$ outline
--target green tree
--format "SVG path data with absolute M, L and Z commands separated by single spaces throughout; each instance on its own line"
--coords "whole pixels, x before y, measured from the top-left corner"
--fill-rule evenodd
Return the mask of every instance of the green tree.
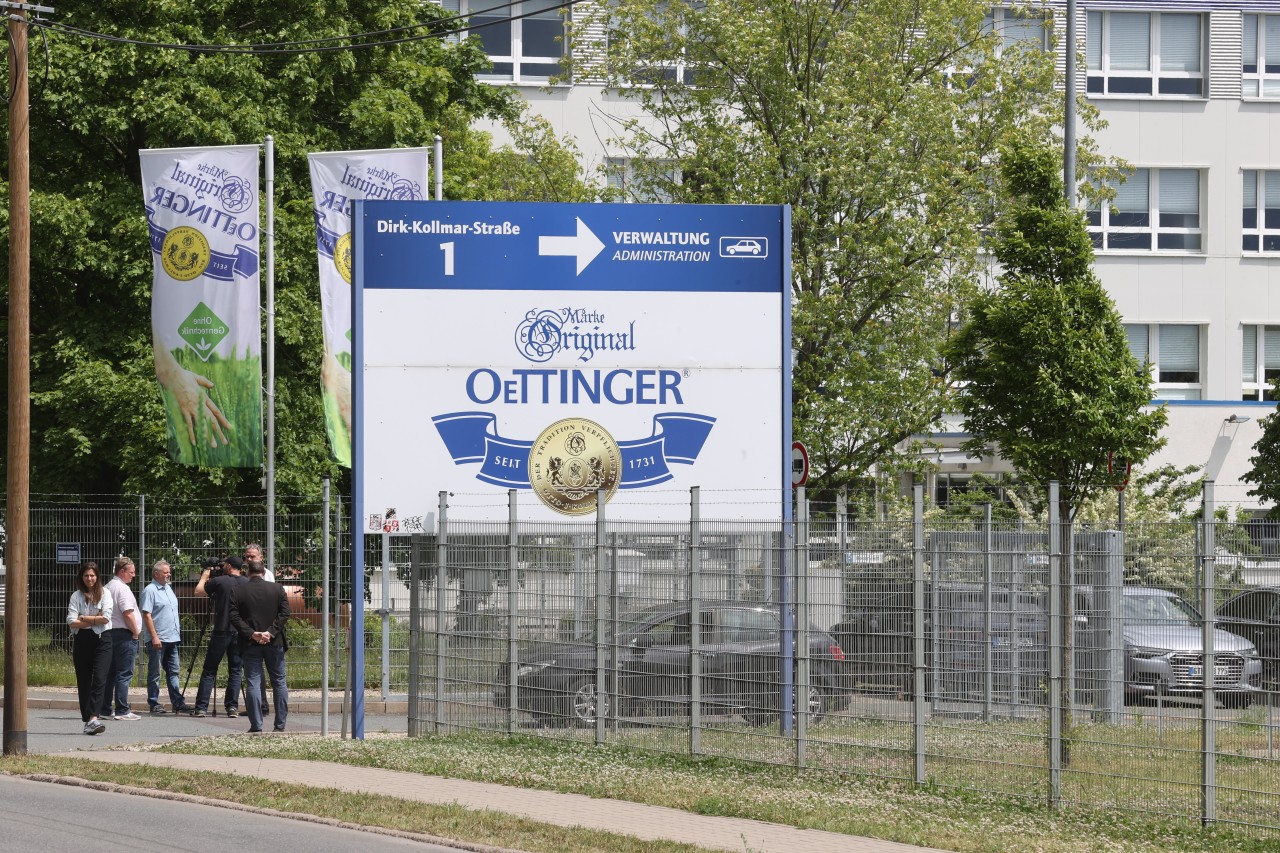
M 1109 454 L 1140 464 L 1163 443 L 1158 435 L 1166 420 L 1164 408 L 1150 409 L 1151 376 L 1130 352 L 1118 311 L 1092 270 L 1093 250 L 1082 213 L 1066 205 L 1058 153 L 1036 142 L 1014 138 L 1002 156 L 1002 175 L 1012 203 L 997 220 L 991 247 L 1001 269 L 996 287 L 974 297 L 966 320 L 947 348 L 956 379 L 965 383 L 957 402 L 972 438 L 963 446 L 974 455 L 998 453 L 1012 463 L 1020 478 L 1038 483 L 1058 482 L 1065 557 L 1060 561 L 1061 637 L 1066 673 L 1061 685 L 1064 764 L 1070 762 L 1069 711 L 1074 701 L 1074 565 L 1070 524 L 1082 502 L 1115 484 L 1108 462 Z
M 1012 200 L 1009 208 L 997 221 L 991 248 L 1001 268 L 996 288 L 975 295 L 965 321 L 946 348 L 955 378 L 964 384 L 957 406 L 972 437 L 963 446 L 976 456 L 997 453 L 1012 463 L 1021 478 L 1040 483 L 1059 482 L 1062 521 L 1070 521 L 1084 500 L 1115 484 L 1108 465 L 1109 453 L 1138 465 L 1163 444 L 1159 434 L 1167 419 L 1163 408 L 1151 409 L 1151 375 L 1130 353 L 1118 311 L 1092 270 L 1093 250 L 1082 213 L 1069 208 L 1064 200 L 1057 152 L 1033 142 L 1014 140 L 1003 155 L 1003 177 Z
M 349 489 L 345 474 L 328 461 L 318 372 L 322 353 L 313 221 L 306 153 L 314 151 L 427 145 L 437 133 L 444 139 L 446 198 L 576 197 L 584 186 L 572 155 L 546 133 L 525 135 L 523 150 L 495 151 L 490 136 L 470 129 L 475 119 L 516 121 L 519 113 L 508 90 L 475 82 L 488 61 L 476 44 L 429 37 L 371 48 L 316 41 L 318 51 L 261 55 L 205 53 L 97 40 L 54 28 L 32 30 L 32 432 L 32 491 L 48 493 L 145 493 L 179 498 L 262 495 L 262 471 L 189 468 L 172 464 L 165 453 L 165 424 L 149 349 L 151 262 L 140 185 L 138 149 L 259 142 L 271 133 L 276 151 L 276 263 L 277 491 L 281 494 L 316 494 L 322 473 L 337 475 L 338 489 Z M 390 30 L 443 17 L 437 6 L 408 0 L 351 0 L 336 5 L 315 0 L 224 1 L 196 4 L 143 0 L 100 0 L 50 15 L 52 22 L 148 43 L 238 45 L 325 39 L 357 33 Z M 432 34 L 430 26 L 363 39 L 368 42 Z
M 598 44 L 600 32 L 609 33 L 605 49 L 584 51 L 575 75 L 601 79 L 640 102 L 652 119 L 623 120 L 619 135 L 642 184 L 679 202 L 791 204 L 794 380 L 794 432 L 811 451 L 811 490 L 843 486 L 898 457 L 900 441 L 930 428 L 946 408 L 950 385 L 940 351 L 950 323 L 977 278 L 982 226 L 997 208 L 1000 186 L 995 173 L 1001 139 L 1020 129 L 1047 139 L 1059 110 L 1052 54 L 1033 43 L 1017 43 L 983 24 L 992 4 L 975 0 L 833 2 L 818 0 L 616 0 L 576 23 L 576 44 Z
M 1280 518 L 1280 419 L 1275 412 L 1260 419 L 1261 435 L 1254 446 L 1255 453 L 1250 459 L 1251 468 L 1241 479 L 1254 485 L 1248 494 L 1260 498 L 1271 505 L 1268 516 L 1272 518 Z M 1280 378 L 1272 383 L 1272 399 L 1280 399 Z

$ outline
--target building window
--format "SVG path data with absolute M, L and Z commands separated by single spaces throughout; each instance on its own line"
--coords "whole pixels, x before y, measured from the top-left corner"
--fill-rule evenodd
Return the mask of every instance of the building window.
M 1270 384 L 1280 376 L 1280 326 L 1244 325 L 1242 331 L 1242 400 L 1276 400 Z
M 1280 252 L 1280 171 L 1244 170 L 1243 178 L 1242 250 L 1246 252 Z
M 566 41 L 563 0 L 525 0 L 508 4 L 495 3 L 490 0 L 440 0 L 446 12 L 469 16 L 470 35 L 479 39 L 493 66 L 489 71 L 478 75 L 479 79 L 520 83 L 545 83 L 564 74 L 562 63 Z
M 1089 11 L 1087 17 L 1087 92 L 1092 95 L 1145 95 L 1204 96 L 1203 53 L 1203 17 L 1197 14 Z
M 636 162 L 630 158 L 618 157 L 609 157 L 606 162 L 605 171 L 607 186 L 622 196 L 626 202 L 670 203 L 672 199 L 670 185 L 678 182 L 678 172 L 669 161 L 648 161 L 642 164 L 646 168 L 637 168 Z
M 1087 222 L 1095 249 L 1120 251 L 1129 250 L 1141 251 L 1158 250 L 1197 252 L 1201 250 L 1200 173 L 1193 169 L 1138 169 L 1118 189 L 1111 204 L 1091 206 L 1087 212 Z
M 1043 50 L 1047 48 L 1047 28 L 1044 14 L 1033 10 L 994 8 L 986 13 L 982 27 L 982 33 L 998 32 L 1002 37 L 997 49 L 998 54 L 1017 48 Z
M 1155 398 L 1170 400 L 1196 400 L 1201 398 L 1200 330 L 1198 326 L 1185 324 L 1126 324 L 1125 329 L 1131 352 L 1138 361 L 1149 365 L 1157 385 Z
M 1245 14 L 1243 20 L 1242 63 L 1242 97 L 1280 98 L 1280 15 L 1267 15 Z
M 625 22 L 617 19 L 611 20 L 608 29 L 606 47 L 612 62 L 629 61 L 635 64 L 624 72 L 626 79 L 636 85 L 657 85 L 663 82 L 677 82 L 689 86 L 696 85 L 697 72 L 689 60 L 689 55 L 684 45 L 688 43 L 690 30 L 686 16 L 702 11 L 702 4 L 696 0 L 686 3 L 680 22 L 675 21 L 668 2 L 662 1 L 654 5 L 651 21 L 652 25 L 662 27 L 665 37 L 670 40 L 663 50 L 661 60 L 649 57 L 637 62 L 638 57 L 632 56 L 622 59 L 627 56 Z

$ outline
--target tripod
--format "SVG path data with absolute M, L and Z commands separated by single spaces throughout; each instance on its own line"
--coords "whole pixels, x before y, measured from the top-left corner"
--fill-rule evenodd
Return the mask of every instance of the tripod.
M 187 674 L 181 692 L 185 704 L 187 691 L 196 661 L 201 658 L 200 652 L 210 631 L 214 607 L 212 599 L 204 614 L 197 644 L 190 661 Z M 210 699 L 209 714 L 214 717 L 218 716 L 217 711 L 218 704 L 217 699 L 218 690 L 216 676 L 216 667 L 221 664 L 222 658 L 226 654 L 224 650 L 215 667 L 213 690 Z M 228 668 L 230 671 L 230 661 L 228 661 Z M 203 677 L 203 664 L 202 666 L 202 679 Z

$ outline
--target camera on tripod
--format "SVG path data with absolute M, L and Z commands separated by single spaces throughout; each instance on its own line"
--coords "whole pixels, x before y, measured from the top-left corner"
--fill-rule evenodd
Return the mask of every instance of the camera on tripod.
M 203 560 L 202 565 L 202 571 L 207 570 L 210 578 L 219 577 L 225 573 L 225 565 L 223 560 L 219 558 L 211 557 Z

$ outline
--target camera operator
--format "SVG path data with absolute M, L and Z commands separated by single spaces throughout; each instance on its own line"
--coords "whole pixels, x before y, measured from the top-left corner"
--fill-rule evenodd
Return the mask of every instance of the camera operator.
M 206 716 L 215 684 L 218 668 L 224 655 L 228 662 L 228 679 L 224 695 L 224 705 L 227 717 L 238 717 L 238 698 L 241 690 L 242 664 L 236 633 L 229 623 L 229 604 L 232 591 L 237 587 L 248 582 L 248 578 L 241 575 L 242 560 L 234 555 L 221 560 L 207 560 L 195 590 L 196 595 L 212 598 L 214 612 L 214 624 L 209 639 L 194 707 L 189 714 L 195 717 Z

